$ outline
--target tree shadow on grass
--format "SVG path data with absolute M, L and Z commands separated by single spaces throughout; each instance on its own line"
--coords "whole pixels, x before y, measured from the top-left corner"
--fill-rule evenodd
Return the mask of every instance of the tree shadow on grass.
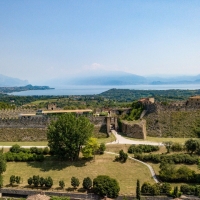
M 52 170 L 59 171 L 64 169 L 65 168 L 72 166 L 78 167 L 82 167 L 86 166 L 86 163 L 91 161 L 91 159 L 87 159 L 81 158 L 79 160 L 75 161 L 66 161 L 58 159 L 57 159 L 54 157 L 49 156 L 48 158 L 47 156 L 43 162 L 32 161 L 34 162 L 27 162 L 27 166 L 30 166 L 34 168 L 40 168 L 40 170 L 44 172 Z

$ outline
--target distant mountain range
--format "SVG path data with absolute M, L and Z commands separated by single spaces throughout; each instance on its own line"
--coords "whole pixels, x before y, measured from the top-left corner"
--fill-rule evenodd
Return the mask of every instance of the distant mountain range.
M 76 76 L 63 78 L 55 79 L 45 82 L 45 85 L 56 86 L 77 85 L 129 85 L 148 84 L 152 85 L 171 84 L 200 84 L 200 75 L 192 76 L 173 76 L 169 77 L 149 76 L 141 76 L 129 73 L 116 71 L 102 71 L 102 70 L 97 72 L 89 71 L 88 72 L 88 73 L 77 74 Z
M 64 86 L 75 85 L 110 85 L 135 85 L 144 84 L 155 85 L 178 84 L 200 84 L 200 74 L 195 76 L 165 76 L 161 75 L 155 76 L 141 76 L 134 74 L 118 71 L 112 71 L 100 70 L 96 71 L 92 70 L 88 70 L 87 72 L 77 73 L 76 75 L 72 76 L 69 75 L 63 78 L 58 78 L 46 81 L 39 83 L 39 85 L 48 85 L 52 87 L 61 86 L 66 87 Z M 27 80 L 21 80 L 17 78 L 7 77 L 9 76 L 0 75 L 0 87 L 8 87 L 25 86 L 29 84 Z
M 14 78 L 2 75 L 1 73 L 0 76 L 0 87 L 9 87 L 20 86 L 24 86 L 29 84 L 30 83 L 26 80 L 21 80 L 17 78 Z

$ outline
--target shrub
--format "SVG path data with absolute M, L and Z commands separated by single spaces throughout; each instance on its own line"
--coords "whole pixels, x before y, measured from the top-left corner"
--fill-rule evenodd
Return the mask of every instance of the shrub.
M 59 181 L 59 185 L 63 190 L 65 186 L 65 184 L 63 180 L 62 180 Z
M 101 143 L 99 147 L 98 152 L 100 154 L 104 154 L 104 152 L 106 149 L 106 147 L 104 143 Z
M 49 188 L 51 188 L 53 185 L 53 181 L 51 177 L 47 177 L 45 180 L 45 186 Z
M 103 175 L 99 175 L 101 176 L 97 176 L 93 181 L 93 188 L 95 193 L 103 197 L 106 195 L 108 196 L 106 197 L 112 198 L 116 198 L 118 196 L 120 189 L 118 182 L 114 179 L 109 177 L 110 176 Z
M 11 175 L 10 178 L 10 185 L 13 186 L 13 184 L 14 184 L 16 180 L 14 175 Z
M 19 153 L 20 151 L 20 146 L 17 144 L 13 145 L 10 149 L 10 152 L 15 153 Z
M 134 144 L 130 146 L 128 150 L 128 153 L 148 153 L 152 152 L 157 151 L 159 150 L 159 146 L 147 145 L 142 145 L 144 144 L 136 145 Z
M 71 185 L 75 188 L 77 188 L 78 187 L 80 183 L 78 178 L 74 177 L 72 177 L 71 180 Z
M 31 177 L 27 179 L 29 180 L 27 182 L 29 183 L 27 184 L 31 186 L 33 183 L 33 178 Z
M 84 178 L 83 182 L 82 186 L 83 184 L 83 188 L 88 190 L 89 189 L 92 187 L 92 181 L 89 177 L 85 177 L 87 178 Z
M 183 145 L 179 143 L 173 143 L 171 149 L 173 150 L 171 151 L 178 152 L 183 151 Z
M 120 150 L 119 152 L 119 156 L 117 156 L 116 155 L 115 160 L 118 161 L 125 163 L 128 157 L 128 155 L 126 152 L 125 154 L 123 150 Z

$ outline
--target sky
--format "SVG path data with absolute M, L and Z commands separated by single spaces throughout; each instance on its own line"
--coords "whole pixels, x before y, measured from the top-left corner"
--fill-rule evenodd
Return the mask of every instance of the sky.
M 97 0 L 0 0 L 0 74 L 18 78 L 34 83 L 38 83 L 44 80 L 52 79 L 60 77 L 70 77 L 76 74 L 92 74 L 97 70 L 122 71 L 145 76 L 154 74 L 181 75 L 195 75 L 200 74 L 200 0 L 194 0 Z

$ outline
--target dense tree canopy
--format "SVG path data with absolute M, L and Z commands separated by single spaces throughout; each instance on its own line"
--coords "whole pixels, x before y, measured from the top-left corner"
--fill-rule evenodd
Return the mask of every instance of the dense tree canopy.
M 103 197 L 106 196 L 110 198 L 116 198 L 118 196 L 120 189 L 118 182 L 114 179 L 109 177 L 109 176 L 104 175 L 100 175 L 98 176 L 93 181 L 93 188 L 95 193 Z
M 90 122 L 89 119 L 83 116 L 77 117 L 70 113 L 66 113 L 68 114 L 61 115 L 56 121 L 52 121 L 48 127 L 47 136 L 48 141 L 48 145 L 53 153 L 58 156 L 70 160 L 74 160 L 78 159 L 79 155 L 82 145 L 86 144 L 87 140 L 91 137 L 93 130 L 93 126 Z

